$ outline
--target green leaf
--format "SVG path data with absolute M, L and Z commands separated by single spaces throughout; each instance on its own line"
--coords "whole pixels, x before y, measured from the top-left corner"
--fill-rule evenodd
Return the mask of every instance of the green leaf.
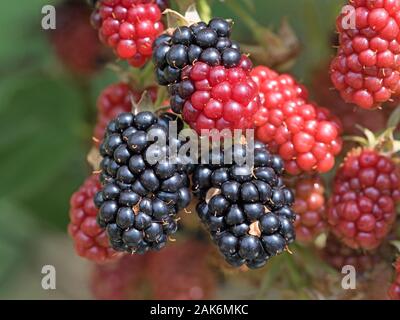
M 0 188 L 0 193 L 4 196 L 28 196 L 33 193 L 44 184 L 71 160 L 71 156 L 77 153 L 73 151 L 80 147 L 79 132 L 82 122 L 83 107 L 79 95 L 71 84 L 53 79 L 32 74 L 29 78 L 25 78 L 13 91 L 0 110 L 0 174 L 2 181 Z
M 391 114 L 389 118 L 387 123 L 387 127 L 392 127 L 397 128 L 400 122 L 400 104 Z
M 30 219 L 26 210 L 22 208 L 14 203 L 2 199 L 0 202 L 0 265 L 0 289 L 3 283 L 10 280 L 10 276 L 15 270 L 17 268 L 23 264 L 19 263 L 26 257 L 31 242 L 30 240 L 34 238 L 37 231 L 36 223 Z
M 36 61 L 40 61 L 45 62 L 51 54 L 46 39 L 46 33 L 51 31 L 42 30 L 41 25 L 41 21 L 43 17 L 41 12 L 43 5 L 55 3 L 57 1 L 39 0 L 30 0 L 24 1 L 22 5 L 21 1 L 0 1 L 0 39 L 2 39 L 0 46 L 0 71 L 14 69 L 22 64 L 26 67 L 30 66 Z

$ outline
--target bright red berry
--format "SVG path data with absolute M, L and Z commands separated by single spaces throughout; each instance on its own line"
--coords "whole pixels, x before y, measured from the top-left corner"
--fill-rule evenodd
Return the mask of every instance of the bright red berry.
M 107 55 L 98 39 L 96 32 L 91 26 L 89 21 L 90 13 L 90 9 L 83 2 L 75 1 L 66 1 L 57 8 L 57 29 L 49 31 L 51 45 L 52 45 L 57 56 L 67 69 L 79 75 L 90 75 L 99 69 L 99 68 L 107 59 Z M 79 44 L 79 50 L 76 49 Z
M 92 17 L 92 24 L 99 27 L 99 36 L 103 43 L 110 47 L 112 47 L 119 58 L 127 60 L 133 67 L 142 67 L 150 58 L 152 54 L 152 46 L 155 39 L 159 35 L 164 31 L 164 27 L 161 21 L 161 11 L 157 4 L 157 1 L 149 0 L 100 0 L 96 13 Z
M 120 257 L 121 254 L 116 252 L 110 248 L 107 235 L 105 231 L 99 227 L 96 221 L 97 210 L 94 204 L 93 199 L 95 195 L 101 188 L 98 175 L 93 175 L 86 179 L 86 180 L 79 190 L 73 194 L 70 200 L 70 222 L 68 226 L 68 231 L 74 242 L 75 249 L 78 255 L 99 263 Z
M 321 254 L 323 259 L 330 265 L 338 271 L 341 272 L 343 267 L 347 265 L 350 265 L 354 267 L 357 273 L 362 273 L 370 271 L 374 268 L 374 266 L 382 260 L 380 255 L 375 252 L 364 252 L 360 250 L 357 250 L 350 248 L 336 239 L 333 235 L 329 235 L 325 246 Z
M 297 83 L 290 75 L 284 74 L 280 75 L 266 67 L 260 66 L 253 69 L 251 76 L 258 87 L 262 106 L 258 110 L 253 118 L 256 128 L 256 137 L 263 142 L 268 144 L 271 149 L 279 153 L 285 162 L 285 168 L 292 175 L 310 171 L 327 172 L 334 166 L 334 156 L 341 152 L 342 142 L 340 137 L 341 129 L 340 121 L 329 112 L 326 108 L 322 108 L 308 102 L 308 94 L 306 89 Z
M 98 146 L 102 140 L 107 124 L 119 114 L 123 112 L 130 112 L 132 108 L 132 100 L 138 102 L 142 96 L 142 92 L 132 89 L 132 87 L 125 83 L 117 83 L 109 86 L 103 90 L 98 98 L 97 103 L 98 115 L 96 124 L 93 135 Z M 145 90 L 149 93 L 152 100 L 155 101 L 157 97 L 157 91 L 155 87 L 150 87 Z
M 391 300 L 400 300 L 400 258 L 398 258 L 395 264 L 395 278 L 388 291 L 388 295 Z
M 373 132 L 377 132 L 385 128 L 387 120 L 393 108 L 386 108 L 379 110 L 368 110 L 356 107 L 345 103 L 336 90 L 331 90 L 331 82 L 329 74 L 325 71 L 330 67 L 327 63 L 323 63 L 315 72 L 315 76 L 313 79 L 313 92 L 318 103 L 327 107 L 331 113 L 340 118 L 343 128 L 343 134 L 354 135 L 361 133 L 355 124 L 368 128 Z M 368 77 L 365 80 L 370 87 L 377 85 L 379 86 L 379 82 L 378 78 Z M 394 101 L 392 106 L 397 106 L 399 101 Z
M 337 20 L 337 29 L 339 33 L 339 47 L 337 55 L 331 62 L 331 79 L 334 85 L 346 102 L 355 104 L 366 109 L 372 109 L 378 107 L 400 93 L 400 0 L 381 0 L 379 1 L 349 1 L 355 10 L 355 19 L 351 19 L 348 12 L 341 14 Z M 355 26 L 348 25 L 348 21 L 355 21 Z
M 328 222 L 333 233 L 348 246 L 355 249 L 363 249 L 370 250 L 378 247 L 391 230 L 396 217 L 395 206 L 400 200 L 400 173 L 391 159 L 372 150 L 366 149 L 352 149 L 347 156 L 336 174 L 333 191 L 328 212 Z
M 182 115 L 184 120 L 195 130 L 200 134 L 202 129 L 216 129 L 220 130 L 227 129 L 244 129 L 253 128 L 254 124 L 252 118 L 260 106 L 260 101 L 256 84 L 249 75 L 248 71 L 240 67 L 228 68 L 221 66 L 212 67 L 203 62 L 196 62 L 194 65 L 189 67 L 183 74 L 183 80 L 191 80 L 194 89 L 183 105 Z
M 294 224 L 296 232 L 296 239 L 301 242 L 307 244 L 312 242 L 315 238 L 326 230 L 325 212 L 326 208 L 325 194 L 324 196 L 325 189 L 323 181 L 317 176 L 301 176 L 299 177 L 291 177 L 286 180 L 286 185 L 292 188 L 295 195 L 295 201 L 293 209 L 296 214 L 296 219 Z

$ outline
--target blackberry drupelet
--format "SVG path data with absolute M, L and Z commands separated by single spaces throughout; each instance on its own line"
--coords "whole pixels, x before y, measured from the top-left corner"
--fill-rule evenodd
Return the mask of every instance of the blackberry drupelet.
M 212 238 L 229 264 L 236 267 L 246 264 L 250 268 L 258 268 L 264 266 L 269 258 L 283 252 L 295 238 L 295 232 L 293 224 L 295 215 L 291 208 L 294 201 L 293 193 L 284 186 L 282 178 L 284 163 L 279 156 L 270 154 L 264 145 L 256 142 L 254 152 L 254 167 L 250 171 L 245 165 L 241 165 L 234 156 L 232 165 L 223 164 L 225 153 L 224 149 L 212 156 L 215 164 L 199 165 L 194 171 L 192 180 L 194 193 L 201 199 L 196 209 L 200 218 L 209 230 Z M 234 155 L 238 152 L 244 155 L 246 147 L 242 146 L 234 151 Z
M 109 123 L 105 134 L 104 141 L 100 146 L 100 152 L 103 158 L 100 166 L 102 171 L 100 178 L 103 186 L 100 192 L 95 196 L 94 201 L 99 210 L 98 219 L 99 225 L 107 230 L 111 245 L 116 250 L 142 254 L 150 249 L 159 250 L 166 244 L 168 236 L 176 232 L 177 228 L 177 212 L 188 205 L 191 199 L 188 176 L 189 166 L 183 165 L 179 158 L 169 153 L 169 134 L 168 130 L 170 122 L 179 119 L 171 114 L 164 114 L 159 117 L 150 112 L 141 112 L 135 115 L 131 113 L 122 113 Z M 180 141 L 176 139 L 171 139 L 179 151 Z M 177 128 L 179 132 L 182 128 L 182 123 L 178 121 Z M 157 159 L 150 158 L 158 155 Z M 166 143 L 162 142 L 165 137 Z

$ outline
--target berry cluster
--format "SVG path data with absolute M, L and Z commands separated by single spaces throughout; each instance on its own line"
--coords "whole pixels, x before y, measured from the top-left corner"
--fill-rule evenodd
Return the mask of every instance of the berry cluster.
M 214 18 L 207 24 L 203 22 L 199 22 L 189 26 L 182 26 L 175 29 L 172 35 L 164 34 L 159 37 L 154 43 L 154 48 L 153 59 L 156 66 L 156 75 L 159 84 L 164 86 L 181 81 L 181 73 L 184 68 L 198 61 L 201 61 L 212 66 L 222 65 L 226 67 L 234 67 L 238 65 L 241 57 L 240 49 L 237 43 L 233 42 L 229 39 L 231 32 L 231 24 L 224 19 L 218 18 Z
M 390 100 L 392 96 L 400 94 L 400 0 L 381 0 L 377 1 L 353 0 L 349 3 L 355 10 L 355 26 L 349 26 L 348 10 L 337 18 L 337 29 L 340 35 L 338 52 L 331 64 L 331 79 L 334 85 L 346 102 L 355 104 L 366 109 L 370 109 L 378 107 L 383 103 Z
M 294 224 L 295 228 L 297 241 L 304 243 L 311 243 L 315 238 L 326 230 L 325 211 L 326 209 L 324 193 L 325 189 L 322 179 L 318 176 L 301 176 L 299 177 L 292 177 L 285 180 L 286 185 L 292 188 L 295 196 L 295 201 L 293 207 L 293 209 L 296 214 L 296 219 Z
M 179 149 L 180 141 L 176 139 L 171 142 L 169 138 L 169 123 L 177 118 L 170 114 L 165 114 L 158 117 L 150 112 L 141 112 L 135 115 L 131 113 L 122 113 L 108 125 L 104 140 L 100 147 L 100 153 L 103 157 L 100 167 L 102 172 L 100 178 L 104 188 L 94 197 L 95 204 L 99 208 L 98 221 L 100 226 L 107 229 L 111 245 L 115 250 L 141 253 L 145 253 L 150 249 L 158 250 L 165 246 L 169 235 L 175 233 L 177 229 L 176 215 L 179 210 L 184 208 L 189 204 L 191 197 L 187 172 L 187 168 L 178 157 L 173 155 L 169 156 L 169 146 Z
M 395 264 L 395 278 L 388 291 L 388 295 L 391 300 L 400 300 L 400 258 L 398 258 Z
M 51 43 L 57 56 L 64 65 L 72 72 L 81 75 L 90 75 L 99 69 L 99 68 L 107 59 L 107 55 L 102 49 L 95 31 L 91 26 L 89 21 L 90 9 L 83 3 L 79 1 L 66 1 L 57 7 L 57 28 L 49 32 Z M 79 44 L 79 50 L 76 50 L 77 44 Z
M 228 129 L 244 129 L 254 127 L 252 117 L 259 107 L 259 99 L 255 83 L 251 79 L 249 75 L 252 65 L 250 60 L 246 55 L 241 55 L 239 45 L 229 38 L 231 33 L 231 23 L 221 18 L 214 18 L 209 23 L 199 22 L 190 26 L 177 27 L 172 35 L 162 35 L 155 42 L 155 48 L 153 57 L 157 68 L 156 74 L 159 85 L 168 85 L 168 89 L 171 96 L 170 102 L 172 110 L 176 113 L 182 113 L 184 121 L 200 134 L 202 129 L 215 129 L 219 130 Z
M 262 105 L 254 117 L 254 121 L 257 128 L 256 135 L 257 139 L 267 144 L 273 152 L 278 152 L 285 162 L 285 169 L 291 174 L 295 175 L 305 172 L 316 171 L 322 173 L 326 172 L 333 168 L 335 161 L 334 156 L 341 152 L 342 142 L 340 137 L 341 127 L 339 120 L 332 116 L 327 109 L 316 106 L 307 102 L 308 93 L 305 88 L 298 84 L 290 75 L 277 73 L 264 66 L 258 66 L 252 70 L 251 75 L 258 87 Z
M 323 250 L 322 254 L 322 258 L 330 265 L 340 272 L 341 272 L 343 267 L 347 265 L 351 265 L 356 269 L 357 273 L 362 273 L 366 272 L 371 271 L 376 264 L 381 260 L 379 256 L 374 253 L 363 252 L 359 250 L 352 249 L 345 245 L 341 242 L 337 240 L 334 236 L 330 235 L 327 240 L 326 245 Z
M 153 42 L 163 31 L 164 27 L 161 21 L 161 11 L 156 2 L 151 0 L 99 0 L 97 7 L 92 16 L 92 24 L 99 29 L 99 36 L 102 42 L 115 50 L 116 55 L 121 59 L 126 59 L 133 67 L 141 67 L 151 58 Z
M 254 167 L 251 171 L 247 166 L 237 162 L 237 155 L 246 153 L 246 148 L 242 146 L 235 146 L 232 165 L 224 165 L 224 160 L 227 155 L 225 149 L 218 152 L 213 151 L 213 159 L 212 164 L 198 166 L 193 173 L 193 187 L 200 199 L 196 209 L 200 218 L 210 231 L 212 238 L 229 264 L 237 267 L 245 264 L 250 268 L 258 268 L 263 266 L 271 256 L 279 254 L 285 250 L 288 244 L 294 241 L 295 235 L 293 224 L 295 215 L 291 208 L 294 199 L 291 191 L 284 186 L 282 178 L 283 162 L 280 157 L 269 153 L 263 144 L 257 142 L 254 151 Z
M 106 232 L 99 227 L 96 222 L 96 216 L 98 212 L 93 202 L 93 198 L 95 195 L 101 188 L 97 175 L 93 175 L 86 179 L 86 180 L 79 190 L 73 194 L 70 200 L 70 222 L 68 226 L 68 232 L 73 239 L 75 249 L 78 255 L 96 262 L 103 262 L 118 257 L 118 253 L 110 248 Z
M 193 300 L 213 298 L 215 292 L 216 278 L 214 271 L 208 264 L 209 247 L 193 239 L 186 242 L 168 247 L 156 254 L 150 253 L 144 256 L 132 255 L 126 255 L 114 263 L 103 265 L 96 265 L 91 275 L 91 291 L 96 299 L 164 299 L 173 300 L 178 299 Z
M 101 143 L 107 126 L 110 121 L 115 118 L 121 113 L 126 112 L 130 112 L 132 108 L 132 101 L 138 102 L 142 96 L 142 92 L 137 91 L 127 84 L 122 82 L 120 83 L 112 84 L 104 89 L 101 93 L 97 101 L 97 108 L 98 114 L 93 136 L 98 146 Z M 150 87 L 146 89 L 154 103 L 157 98 L 157 87 Z
M 395 205 L 400 199 L 400 173 L 391 159 L 373 150 L 365 149 L 355 149 L 349 152 L 344 162 L 336 173 L 333 190 L 333 194 L 330 200 L 330 207 L 328 211 L 328 222 L 333 233 L 348 246 L 355 249 L 363 249 L 370 250 L 378 247 L 390 231 L 396 217 Z

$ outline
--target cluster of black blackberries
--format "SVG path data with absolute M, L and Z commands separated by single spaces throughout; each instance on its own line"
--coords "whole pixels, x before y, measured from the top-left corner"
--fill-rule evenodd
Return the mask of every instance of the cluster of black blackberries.
M 188 175 L 191 166 L 186 165 L 177 157 L 169 153 L 169 147 L 171 143 L 176 143 L 175 150 L 179 150 L 181 143 L 178 139 L 169 139 L 169 126 L 172 121 L 178 120 L 174 115 L 166 113 L 158 117 L 151 112 L 141 112 L 135 115 L 131 113 L 122 113 L 109 123 L 105 135 L 104 140 L 100 147 L 100 153 L 103 158 L 100 166 L 102 171 L 100 178 L 103 186 L 101 190 L 95 197 L 94 202 L 99 209 L 98 216 L 98 224 L 107 230 L 111 246 L 116 250 L 134 253 L 144 253 L 150 249 L 158 250 L 165 246 L 168 236 L 177 231 L 177 214 L 179 210 L 185 208 L 190 203 L 191 195 Z M 178 132 L 182 129 L 183 123 L 179 122 L 177 126 Z M 161 143 L 160 139 L 165 138 L 165 143 Z
M 291 208 L 294 201 L 293 193 L 283 185 L 282 174 L 285 165 L 279 156 L 270 154 L 264 145 L 257 142 L 254 149 L 254 167 L 248 168 L 246 164 L 238 164 L 235 160 L 235 153 L 245 154 L 246 147 L 238 148 L 234 153 L 232 165 L 223 164 L 223 160 L 226 156 L 224 150 L 213 154 L 213 160 L 212 164 L 198 166 L 193 173 L 193 190 L 201 200 L 197 206 L 197 212 L 200 218 L 210 231 L 211 236 L 228 263 L 237 267 L 245 264 L 250 268 L 258 268 L 263 266 L 270 257 L 282 253 L 295 238 L 294 225 L 295 215 Z

